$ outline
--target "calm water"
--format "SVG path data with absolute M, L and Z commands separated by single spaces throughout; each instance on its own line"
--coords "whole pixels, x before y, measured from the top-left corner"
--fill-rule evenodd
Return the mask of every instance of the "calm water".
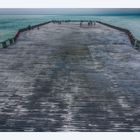
M 65 20 L 69 19 L 74 20 L 98 20 L 103 21 L 110 24 L 122 27 L 128 29 L 134 34 L 137 39 L 140 39 L 140 16 L 77 16 L 59 15 L 0 15 L 0 41 L 6 40 L 7 39 L 11 37 L 16 33 L 18 29 L 25 27 L 29 25 L 33 25 L 47 21 L 52 20 Z

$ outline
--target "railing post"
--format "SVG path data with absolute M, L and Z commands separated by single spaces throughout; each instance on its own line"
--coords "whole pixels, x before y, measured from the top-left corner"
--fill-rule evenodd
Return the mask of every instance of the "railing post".
M 0 49 L 2 46 L 2 42 L 0 42 Z
M 134 48 L 137 48 L 137 40 L 135 38 L 134 44 Z
M 12 38 L 10 39 L 9 40 L 11 46 L 14 42 L 14 41 Z
M 7 48 L 8 47 L 5 41 L 3 43 L 2 41 L 2 46 L 3 48 Z

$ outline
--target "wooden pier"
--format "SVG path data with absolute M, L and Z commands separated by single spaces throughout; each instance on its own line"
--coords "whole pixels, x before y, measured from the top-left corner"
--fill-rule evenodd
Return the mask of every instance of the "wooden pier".
M 0 51 L 0 131 L 72 131 L 90 131 L 94 132 L 99 131 L 140 131 L 140 53 L 132 47 L 129 37 L 125 32 L 111 28 L 100 23 L 96 23 L 96 26 L 89 26 L 84 21 L 81 27 L 79 22 L 62 22 L 61 24 L 55 23 L 43 24 L 39 29 L 37 28 L 21 32 L 14 44 L 6 48 L 1 48 Z

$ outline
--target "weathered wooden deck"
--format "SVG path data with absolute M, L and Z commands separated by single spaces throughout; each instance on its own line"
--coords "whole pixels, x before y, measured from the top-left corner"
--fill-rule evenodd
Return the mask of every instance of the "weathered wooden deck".
M 62 23 L 61 25 L 55 24 L 50 24 L 43 26 L 38 30 L 36 29 L 22 33 L 19 38 L 16 44 L 4 49 L 0 49 L 0 131 L 140 131 L 140 53 L 133 49 L 128 38 L 124 33 L 97 23 L 96 27 L 88 28 L 86 24 L 81 28 L 78 23 Z

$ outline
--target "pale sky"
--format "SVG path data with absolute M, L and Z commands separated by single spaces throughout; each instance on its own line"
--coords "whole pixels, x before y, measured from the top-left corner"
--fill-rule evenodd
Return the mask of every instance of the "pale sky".
M 139 8 L 140 6 L 140 0 L 0 0 L 0 8 L 111 8 L 109 7 L 116 8 L 126 8 L 135 7 Z

